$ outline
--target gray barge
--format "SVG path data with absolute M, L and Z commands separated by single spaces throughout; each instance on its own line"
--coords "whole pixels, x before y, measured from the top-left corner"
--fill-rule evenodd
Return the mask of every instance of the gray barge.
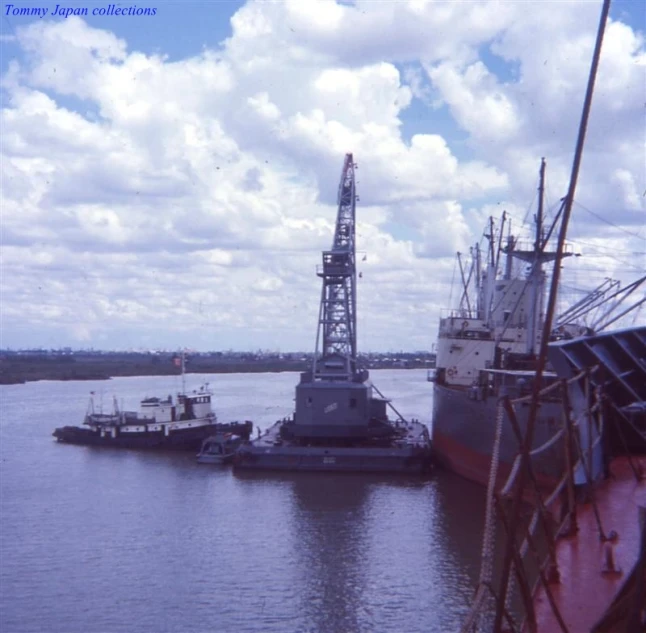
M 406 421 L 402 419 L 390 422 L 385 414 L 386 400 L 370 397 L 370 385 L 362 384 L 361 397 L 364 413 L 357 413 L 349 425 L 302 424 L 304 411 L 298 400 L 294 417 L 277 422 L 255 440 L 245 443 L 238 449 L 234 463 L 236 468 L 254 470 L 397 473 L 423 474 L 429 472 L 431 467 L 431 449 L 429 432 L 426 426 L 416 420 Z M 310 382 L 310 374 L 305 373 L 297 388 L 305 399 L 312 398 L 312 403 L 305 402 L 305 416 L 316 419 L 316 414 L 307 415 L 313 407 L 321 412 L 337 404 L 332 420 L 344 420 L 343 412 L 339 411 L 340 401 L 339 393 L 348 385 L 336 385 L 337 389 L 316 392 L 318 384 Z M 344 413 L 349 414 L 351 398 L 345 397 L 348 407 Z M 371 408 L 373 415 L 365 415 Z M 320 406 L 313 404 L 318 400 Z
M 234 465 L 235 469 L 272 470 L 420 473 L 428 472 L 431 465 L 431 445 L 428 428 L 417 420 L 406 421 L 398 414 L 396 422 L 388 419 L 387 408 L 390 404 L 370 382 L 368 371 L 357 366 L 355 232 L 355 165 L 351 154 L 346 154 L 339 189 L 339 202 L 334 239 L 331 251 L 323 251 L 322 266 L 318 267 L 317 274 L 322 280 L 322 288 L 315 356 L 311 370 L 303 373 L 296 389 L 296 405 L 293 417 L 278 421 L 261 436 L 241 446 L 236 455 Z

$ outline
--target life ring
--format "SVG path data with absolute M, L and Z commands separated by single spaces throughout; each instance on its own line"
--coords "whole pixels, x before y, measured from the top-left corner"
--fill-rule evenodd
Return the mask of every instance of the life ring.
M 454 367 L 452 367 L 447 370 L 447 375 L 450 377 L 452 377 L 456 375 L 457 373 L 457 369 Z
M 462 325 L 462 329 L 466 329 L 469 325 L 469 321 L 464 321 Z

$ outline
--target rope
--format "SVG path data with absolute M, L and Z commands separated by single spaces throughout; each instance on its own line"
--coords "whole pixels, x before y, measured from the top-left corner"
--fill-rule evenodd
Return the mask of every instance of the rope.
M 493 554 L 495 535 L 494 496 L 499 463 L 499 456 L 502 433 L 502 428 L 504 417 L 504 411 L 502 403 L 498 403 L 493 450 L 487 490 L 487 510 L 485 520 L 485 525 L 482 551 L 484 564 L 481 569 L 480 582 L 490 582 L 493 574 Z
M 514 484 L 519 471 L 521 462 L 521 457 L 519 453 L 514 460 L 510 474 L 507 480 L 502 489 L 501 493 L 506 496 L 509 495 Z
M 504 408 L 501 400 L 498 404 L 490 469 L 487 489 L 485 519 L 481 555 L 481 566 L 479 580 L 473 603 L 461 629 L 461 633 L 467 633 L 474 631 L 477 623 L 482 626 L 487 599 L 496 598 L 496 594 L 490 591 L 492 587 L 496 521 L 495 493 L 500 459 L 500 447 L 504 417 Z M 580 437 L 575 433 L 573 438 L 575 449 L 578 453 L 578 459 L 572 467 L 572 471 L 564 474 L 543 504 L 538 504 L 535 508 L 525 532 L 525 536 L 517 551 L 521 561 L 526 557 L 539 524 L 541 507 L 546 508 L 553 504 L 558 498 L 568 481 L 574 474 L 575 469 L 583 467 L 590 486 L 589 474 L 584 453 L 590 451 L 581 446 Z M 521 454 L 519 452 L 514 459 L 510 473 L 501 491 L 501 495 L 506 496 L 511 493 L 522 464 Z M 597 370 L 598 366 L 581 371 L 567 380 L 554 383 L 541 390 L 538 395 L 543 396 L 559 389 L 565 383 L 569 385 Z M 532 449 L 529 453 L 530 458 L 540 454 L 554 446 L 565 434 L 565 429 L 561 428 L 541 446 Z M 573 427 L 578 428 L 602 407 L 599 398 L 596 403 L 578 415 L 572 423 Z M 503 612 L 508 613 L 516 577 L 513 573 L 508 578 Z M 594 450 L 600 442 L 603 432 L 603 419 L 591 448 Z M 512 405 L 531 400 L 531 396 L 511 400 Z M 601 538 L 605 537 L 599 516 L 597 522 Z M 526 576 L 526 570 L 521 568 L 516 572 Z M 594 496 L 591 503 L 596 511 Z M 588 454 L 587 459 L 592 460 L 592 455 Z
M 500 446 L 504 416 L 503 404 L 499 401 L 497 411 L 495 432 L 487 490 L 486 501 L 485 521 L 481 554 L 481 567 L 478 587 L 473 604 L 462 628 L 462 633 L 467 633 L 473 626 L 482 609 L 482 605 L 486 596 L 484 589 L 491 584 L 493 576 L 493 563 L 495 543 L 495 513 L 494 496 L 498 470 Z

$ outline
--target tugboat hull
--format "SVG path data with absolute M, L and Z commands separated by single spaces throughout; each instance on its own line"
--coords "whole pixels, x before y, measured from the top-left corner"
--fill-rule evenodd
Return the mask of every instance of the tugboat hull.
M 240 423 L 224 424 L 215 423 L 189 427 L 175 430 L 171 429 L 167 433 L 163 430 L 143 430 L 133 431 L 125 427 L 117 428 L 115 434 L 110 430 L 102 433 L 101 430 L 87 429 L 79 427 L 68 426 L 57 428 L 52 434 L 59 442 L 72 444 L 131 449 L 154 449 L 161 450 L 198 451 L 206 438 L 217 433 L 235 433 L 248 439 L 253 425 Z

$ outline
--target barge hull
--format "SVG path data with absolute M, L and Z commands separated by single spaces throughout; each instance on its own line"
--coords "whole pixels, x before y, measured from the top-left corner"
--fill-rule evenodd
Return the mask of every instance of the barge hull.
M 431 470 L 431 451 L 427 428 L 420 423 L 414 422 L 399 427 L 405 434 L 405 439 L 398 441 L 375 443 L 365 443 L 352 446 L 342 446 L 333 444 L 304 445 L 281 438 L 281 428 L 283 423 L 279 422 L 265 432 L 261 437 L 240 447 L 235 456 L 234 467 L 241 470 L 311 471 L 316 472 L 342 472 L 424 474 Z
M 238 456 L 235 463 L 236 469 L 245 470 L 302 471 L 317 472 L 347 472 L 423 474 L 430 471 L 430 456 L 396 455 L 385 455 L 373 454 L 371 449 L 364 449 L 363 453 L 358 452 L 350 455 L 331 450 L 326 454 L 305 453 L 295 450 L 289 453 L 285 452 L 244 453 Z

